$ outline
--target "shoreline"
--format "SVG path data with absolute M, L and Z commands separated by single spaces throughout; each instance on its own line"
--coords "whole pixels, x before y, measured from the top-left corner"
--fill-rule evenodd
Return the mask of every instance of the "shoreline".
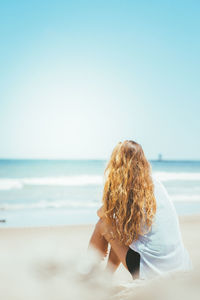
M 5 222 L 7 221 L 0 223 L 0 231 L 3 230 L 18 230 L 34 229 L 38 230 L 43 229 L 58 228 L 62 229 L 71 228 L 76 228 L 78 229 L 80 227 L 91 227 L 95 225 L 95 223 L 90 223 L 84 224 L 86 223 L 76 224 L 69 224 L 61 225 L 57 224 L 55 225 L 29 226 L 16 226 L 3 227 L 3 224 L 7 223 Z M 186 222 L 196 222 L 200 221 L 200 215 L 198 212 L 197 214 L 185 215 L 178 215 L 178 216 L 180 223 L 180 224 Z M 2 228 L 1 226 L 2 224 Z

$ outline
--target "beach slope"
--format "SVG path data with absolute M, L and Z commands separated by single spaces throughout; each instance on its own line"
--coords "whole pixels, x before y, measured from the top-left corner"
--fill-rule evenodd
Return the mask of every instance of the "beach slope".
M 111 282 L 110 274 L 106 274 L 103 270 L 102 263 L 98 267 L 95 255 L 88 260 L 87 250 L 88 244 L 94 225 L 79 225 L 75 226 L 40 227 L 30 228 L 0 228 L 0 262 L 1 266 L 0 271 L 0 298 L 8 300 L 15 299 L 49 299 L 95 299 L 108 299 L 108 297 L 119 299 L 128 299 L 134 296 L 132 279 L 128 272 L 122 266 L 118 269 Z M 179 217 L 184 243 L 191 257 L 194 267 L 194 271 L 199 274 L 200 254 L 199 248 L 200 244 L 200 216 L 185 216 Z M 111 284 L 115 289 L 110 290 Z M 123 293 L 123 283 L 125 288 Z

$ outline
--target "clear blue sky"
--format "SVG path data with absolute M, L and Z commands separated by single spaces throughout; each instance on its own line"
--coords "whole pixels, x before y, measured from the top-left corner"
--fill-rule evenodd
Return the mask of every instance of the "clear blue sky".
M 18 1 L 0 1 L 0 145 L 0 158 L 107 158 L 117 142 L 126 139 L 132 139 L 141 143 L 149 159 L 157 158 L 158 153 L 162 153 L 165 159 L 200 159 L 200 17 L 200 1 L 169 0 L 123 1 L 116 0 L 82 1 L 46 1 L 40 0 Z

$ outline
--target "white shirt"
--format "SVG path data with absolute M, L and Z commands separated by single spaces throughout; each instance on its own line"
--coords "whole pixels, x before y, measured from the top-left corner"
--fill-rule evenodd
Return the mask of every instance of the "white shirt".
M 150 231 L 143 236 L 139 236 L 138 240 L 131 243 L 130 248 L 139 253 L 140 253 L 140 271 L 139 275 L 140 279 L 146 279 L 172 271 L 177 271 L 181 270 L 184 271 L 192 269 L 192 264 L 188 253 L 183 244 L 182 238 L 180 230 L 178 217 L 174 206 L 165 188 L 161 182 L 153 176 L 154 189 L 154 193 L 156 200 L 157 208 L 155 218 Z

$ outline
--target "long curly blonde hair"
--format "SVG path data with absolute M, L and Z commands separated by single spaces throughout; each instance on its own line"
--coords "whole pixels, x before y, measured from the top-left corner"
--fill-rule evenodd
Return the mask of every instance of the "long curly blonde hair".
M 107 220 L 114 228 L 114 236 L 123 244 L 128 245 L 133 241 L 138 239 L 139 235 L 142 235 L 146 233 L 150 230 L 156 210 L 156 200 L 154 194 L 154 187 L 151 174 L 151 166 L 145 156 L 141 145 L 131 140 L 127 140 L 123 142 L 119 142 L 113 151 L 111 157 L 105 170 L 105 181 L 103 193 L 103 207 L 104 215 Z

